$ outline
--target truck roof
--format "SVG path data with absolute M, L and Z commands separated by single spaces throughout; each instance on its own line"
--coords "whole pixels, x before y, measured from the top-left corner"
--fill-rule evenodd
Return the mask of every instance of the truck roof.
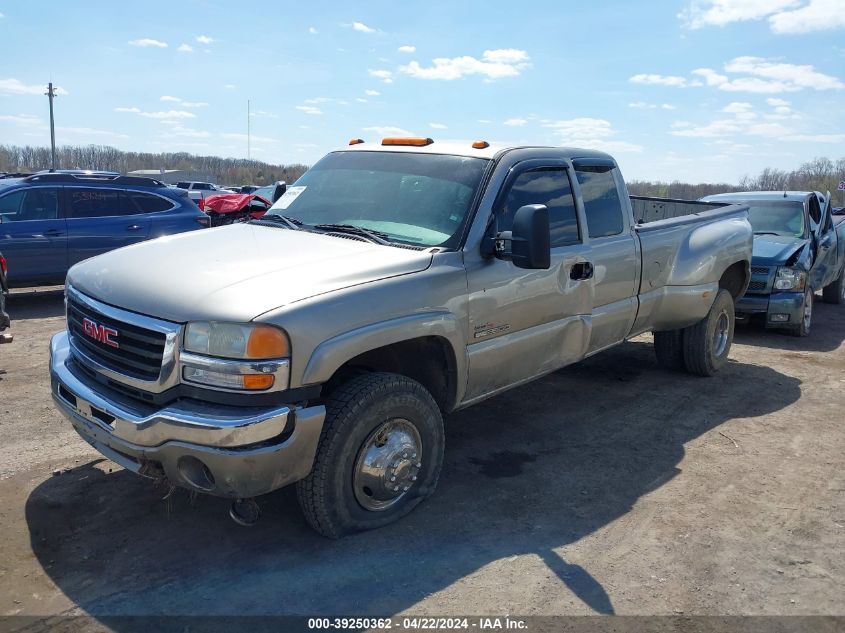
M 770 201 L 789 201 L 802 202 L 808 197 L 812 195 L 819 195 L 823 198 L 825 197 L 817 192 L 803 191 L 753 191 L 751 192 L 738 192 L 718 194 L 707 196 L 700 200 L 705 201 L 733 200 L 742 201 L 765 200 Z
M 370 151 L 442 154 L 489 159 L 493 159 L 502 152 L 520 149 L 551 149 L 563 156 L 570 158 L 598 158 L 614 160 L 609 154 L 595 150 L 567 147 L 562 147 L 535 145 L 521 145 L 497 143 L 489 143 L 486 147 L 479 149 L 473 148 L 473 141 L 434 141 L 429 144 L 421 146 L 407 145 L 382 145 L 381 140 L 377 139 L 371 142 L 366 141 L 342 147 L 335 151 Z

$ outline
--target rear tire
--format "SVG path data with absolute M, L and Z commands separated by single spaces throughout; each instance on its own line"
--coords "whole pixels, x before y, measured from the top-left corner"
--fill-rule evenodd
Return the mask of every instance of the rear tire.
M 787 332 L 793 336 L 798 337 L 805 337 L 809 335 L 811 330 L 813 305 L 814 301 L 814 292 L 812 288 L 807 288 L 805 292 L 804 301 L 802 311 L 802 317 L 800 323 L 788 329 Z
M 654 341 L 654 348 L 658 363 L 662 368 L 673 371 L 679 371 L 684 369 L 683 329 L 677 329 L 675 330 L 656 332 L 653 333 Z
M 683 331 L 683 347 L 684 365 L 689 373 L 707 377 L 712 376 L 726 364 L 733 339 L 735 323 L 734 300 L 729 291 L 720 289 L 706 317 Z
M 327 413 L 312 472 L 296 485 L 298 501 L 307 523 L 323 536 L 334 538 L 387 525 L 406 515 L 434 492 L 443 462 L 445 439 L 442 416 L 432 396 L 420 383 L 401 375 L 388 373 L 369 373 L 352 379 L 335 390 L 326 402 Z
M 845 300 L 845 265 L 836 279 L 823 289 L 823 298 L 824 302 L 832 304 L 842 304 Z

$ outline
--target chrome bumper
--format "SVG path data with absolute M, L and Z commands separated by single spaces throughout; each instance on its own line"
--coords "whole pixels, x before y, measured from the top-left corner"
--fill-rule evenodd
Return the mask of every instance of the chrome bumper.
M 215 405 L 194 400 L 185 400 L 161 409 L 139 403 L 93 381 L 82 373 L 73 369 L 67 331 L 53 336 L 50 347 L 51 392 L 55 403 L 83 438 L 104 455 L 129 470 L 142 474 L 161 472 L 175 484 L 219 496 L 241 498 L 261 495 L 303 478 L 310 472 L 325 417 L 325 407 L 294 408 L 286 406 L 259 408 Z M 292 433 L 285 433 L 290 422 L 293 426 Z

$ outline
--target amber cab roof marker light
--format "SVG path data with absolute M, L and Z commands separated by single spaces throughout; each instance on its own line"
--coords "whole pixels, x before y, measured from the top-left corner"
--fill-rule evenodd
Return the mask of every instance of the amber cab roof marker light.
M 354 138 L 349 141 L 348 145 L 352 145 L 363 144 L 365 141 L 362 139 L 358 138 Z
M 477 149 L 485 149 L 489 147 L 489 143 L 486 141 L 479 140 L 472 143 L 472 148 Z
M 434 142 L 432 138 L 414 137 L 389 137 L 383 139 L 381 144 L 384 146 L 426 146 L 431 144 Z

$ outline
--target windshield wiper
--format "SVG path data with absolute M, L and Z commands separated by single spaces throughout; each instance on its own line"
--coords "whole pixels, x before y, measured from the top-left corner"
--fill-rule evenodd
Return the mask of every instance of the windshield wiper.
M 258 219 L 253 219 L 250 223 L 262 224 L 263 223 L 284 224 L 289 228 L 295 230 L 301 230 L 301 228 L 304 223 L 299 219 L 277 214 L 270 214 L 268 213 Z
M 371 230 L 356 226 L 347 224 L 318 224 L 313 227 L 319 229 L 329 232 L 344 233 L 363 237 L 374 243 L 382 245 L 392 245 L 388 238 L 388 234 L 380 231 Z
M 768 231 L 756 231 L 755 230 L 754 235 L 781 235 L 780 233 Z

